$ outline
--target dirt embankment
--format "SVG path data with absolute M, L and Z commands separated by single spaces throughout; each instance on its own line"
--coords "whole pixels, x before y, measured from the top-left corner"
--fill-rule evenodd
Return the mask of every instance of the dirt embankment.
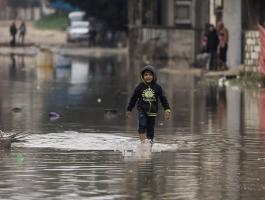
M 65 45 L 66 43 L 66 35 L 65 31 L 53 30 L 43 30 L 37 29 L 35 28 L 33 23 L 31 22 L 26 22 L 27 31 L 26 33 L 25 42 L 25 46 L 34 44 L 35 45 L 45 44 L 56 45 Z M 0 21 L 0 34 L 1 32 L 0 42 L 1 46 L 8 46 L 10 42 L 11 38 L 9 31 L 9 28 L 12 22 L 13 21 Z M 16 25 L 18 29 L 19 26 L 21 21 L 16 21 Z M 18 35 L 17 33 L 17 37 L 18 39 Z M 18 44 L 19 46 L 19 41 Z
M 63 54 L 61 55 L 86 56 L 92 55 L 95 56 L 107 55 L 122 54 L 127 53 L 127 47 L 119 48 L 112 48 L 94 47 L 92 48 L 87 46 L 87 44 L 83 45 L 81 44 L 71 44 L 67 43 L 66 38 L 66 32 L 58 30 L 42 30 L 35 28 L 33 22 L 26 22 L 27 30 L 25 40 L 25 44 L 22 48 L 18 40 L 16 48 L 11 48 L 10 45 L 11 37 L 9 32 L 9 28 L 12 22 L 13 21 L 0 21 L 0 31 L 1 35 L 0 40 L 0 55 L 18 54 L 29 55 L 36 55 L 40 48 L 47 48 L 56 53 Z M 19 27 L 21 21 L 17 21 L 15 26 Z M 18 39 L 18 33 L 17 35 L 17 41 Z

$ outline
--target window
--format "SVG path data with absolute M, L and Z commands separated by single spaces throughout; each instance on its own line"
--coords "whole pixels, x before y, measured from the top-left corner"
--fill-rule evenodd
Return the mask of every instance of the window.
M 186 25 L 190 26 L 192 23 L 192 9 L 191 11 L 192 5 L 192 0 L 176 0 L 175 3 L 175 23 L 177 26 L 180 25 Z

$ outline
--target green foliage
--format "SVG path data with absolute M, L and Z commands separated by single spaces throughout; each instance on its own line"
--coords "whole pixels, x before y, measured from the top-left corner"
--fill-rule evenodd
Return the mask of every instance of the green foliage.
M 208 78 L 204 78 L 201 80 L 199 82 L 200 85 L 210 85 L 215 86 L 221 84 L 219 83 L 224 84 L 228 83 L 228 85 L 239 85 L 245 88 L 257 89 L 261 88 L 265 88 L 265 76 L 260 73 L 255 73 L 253 72 L 249 73 L 243 72 L 234 78 L 224 77 L 219 77 L 219 76 Z
M 40 29 L 50 29 L 65 30 L 68 25 L 68 17 L 67 13 L 56 13 L 54 14 L 53 14 L 43 17 L 35 23 L 35 26 Z
M 205 87 L 206 86 L 218 86 L 218 79 L 217 77 L 213 78 L 208 78 L 204 77 L 197 82 L 199 86 Z
M 236 80 L 235 84 L 236 83 L 237 83 L 247 88 L 258 88 L 265 87 L 265 76 L 260 73 L 248 72 L 250 73 L 244 73 L 240 74 L 240 78 Z

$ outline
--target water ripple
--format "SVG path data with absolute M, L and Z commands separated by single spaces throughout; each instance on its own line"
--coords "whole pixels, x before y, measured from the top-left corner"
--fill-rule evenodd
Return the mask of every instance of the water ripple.
M 91 150 L 104 151 L 108 150 L 113 151 L 119 151 L 123 153 L 126 157 L 132 152 L 137 154 L 140 151 L 146 151 L 149 147 L 149 151 L 153 152 L 172 151 L 176 151 L 178 146 L 177 144 L 167 144 L 157 143 L 153 144 L 151 149 L 151 145 L 147 140 L 146 144 L 140 144 L 139 140 L 135 138 L 123 136 L 116 135 L 107 133 L 84 133 L 68 131 L 61 133 L 36 134 L 31 135 L 26 138 L 26 142 L 15 145 L 19 147 L 44 148 L 69 149 L 70 150 Z

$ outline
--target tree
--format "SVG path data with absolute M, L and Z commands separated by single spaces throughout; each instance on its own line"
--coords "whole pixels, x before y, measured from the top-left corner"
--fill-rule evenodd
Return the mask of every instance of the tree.
M 86 12 L 88 17 L 93 17 L 100 21 L 104 22 L 108 27 L 107 28 L 114 30 L 127 30 L 127 9 L 128 11 L 127 4 L 127 0 L 64 0 L 64 1 L 69 3 L 74 6 L 78 7 L 82 10 Z M 57 1 L 55 0 L 50 0 L 53 1 Z

